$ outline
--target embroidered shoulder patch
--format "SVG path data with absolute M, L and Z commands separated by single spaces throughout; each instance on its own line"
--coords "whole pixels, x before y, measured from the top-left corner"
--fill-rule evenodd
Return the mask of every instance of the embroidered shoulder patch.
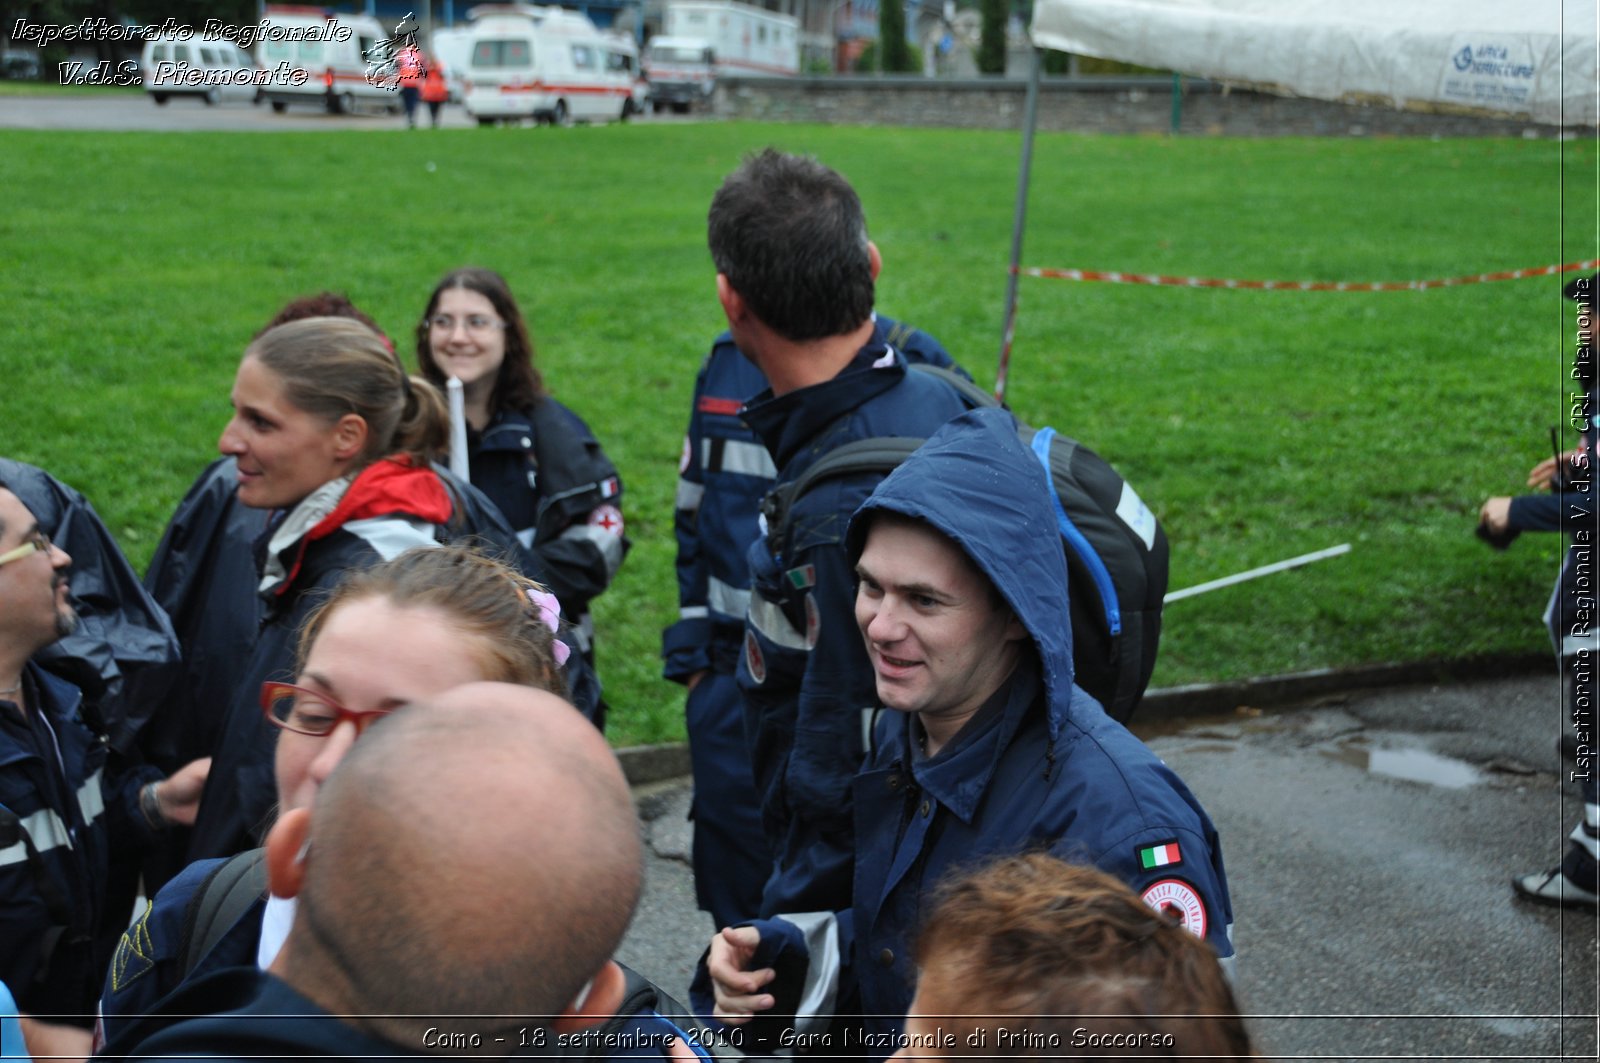
M 1202 939 L 1206 937 L 1208 923 L 1206 909 L 1196 889 L 1186 881 L 1178 878 L 1167 878 L 1156 882 L 1144 890 L 1141 896 L 1145 903 L 1157 911 L 1174 915 L 1178 918 L 1185 929 Z
M 111 982 L 113 991 L 118 992 L 154 968 L 153 947 L 146 923 L 154 906 L 147 902 L 144 912 L 125 932 L 120 940 L 111 964 Z

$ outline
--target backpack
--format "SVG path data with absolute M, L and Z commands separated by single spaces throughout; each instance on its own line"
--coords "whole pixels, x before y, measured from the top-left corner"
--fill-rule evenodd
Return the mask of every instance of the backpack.
M 268 880 L 264 849 L 256 848 L 236 854 L 221 863 L 208 874 L 187 904 L 179 955 L 179 969 L 186 977 L 238 922 L 251 907 L 267 894 Z
M 1082 444 L 1049 428 L 1035 429 L 1019 424 L 1019 437 L 1045 466 L 1067 563 L 1075 682 L 1100 702 L 1110 716 L 1126 724 L 1147 687 L 1157 656 L 1162 606 L 1169 575 L 1169 546 L 1162 527 L 1137 494 L 1109 464 Z M 770 547 L 780 558 L 786 554 L 792 510 L 796 502 L 822 480 L 868 473 L 888 474 L 925 441 L 914 437 L 881 437 L 844 444 L 822 457 L 795 480 L 775 488 L 761 503 Z M 999 406 L 995 397 L 957 374 L 929 365 L 912 365 L 913 371 L 935 375 L 952 385 L 973 408 Z

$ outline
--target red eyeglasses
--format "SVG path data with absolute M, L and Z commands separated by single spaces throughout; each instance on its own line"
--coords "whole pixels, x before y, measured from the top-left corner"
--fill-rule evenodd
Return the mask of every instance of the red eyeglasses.
M 352 722 L 358 734 L 379 717 L 388 715 L 393 709 L 382 709 L 360 712 L 348 709 L 324 694 L 288 683 L 268 682 L 262 685 L 260 699 L 262 709 L 268 721 L 279 728 L 296 733 L 317 737 L 327 736 L 340 723 L 347 720 Z

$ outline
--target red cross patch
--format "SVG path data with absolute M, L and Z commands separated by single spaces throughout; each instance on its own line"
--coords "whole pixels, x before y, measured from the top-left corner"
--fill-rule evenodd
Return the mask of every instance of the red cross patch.
M 616 506 L 607 504 L 598 507 L 590 513 L 587 523 L 592 526 L 596 526 L 611 534 L 620 536 L 623 532 L 624 524 L 622 514 Z

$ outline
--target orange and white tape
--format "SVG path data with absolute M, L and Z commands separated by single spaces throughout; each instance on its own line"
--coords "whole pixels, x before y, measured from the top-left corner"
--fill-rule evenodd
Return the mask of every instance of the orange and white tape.
M 1049 279 L 1200 288 L 1311 291 L 1414 291 L 1559 274 L 1600 267 L 1600 258 L 1534 268 L 1491 272 L 1451 278 L 1394 282 L 1345 282 L 1254 280 L 1176 276 L 1093 270 L 1025 268 L 1020 271 L 1024 275 Z

